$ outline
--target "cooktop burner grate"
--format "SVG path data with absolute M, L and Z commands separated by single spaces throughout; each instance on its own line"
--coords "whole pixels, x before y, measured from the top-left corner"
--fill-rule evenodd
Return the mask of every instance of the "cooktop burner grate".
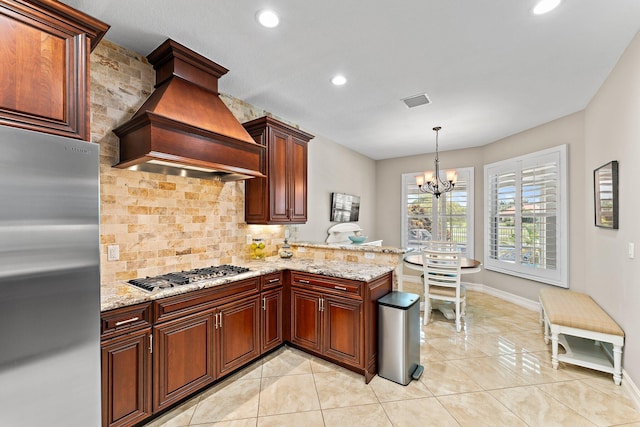
M 249 268 L 230 265 L 225 265 L 205 267 L 179 272 L 175 272 L 153 277 L 140 278 L 129 280 L 128 283 L 135 286 L 148 291 L 152 291 L 156 289 L 164 289 L 183 285 L 213 278 L 232 276 L 249 271 Z

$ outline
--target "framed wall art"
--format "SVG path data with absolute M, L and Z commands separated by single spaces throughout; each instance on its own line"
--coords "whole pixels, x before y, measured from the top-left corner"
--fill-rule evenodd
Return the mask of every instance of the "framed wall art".
M 618 161 L 614 160 L 601 166 L 594 170 L 594 188 L 595 226 L 605 228 L 614 229 L 618 229 Z

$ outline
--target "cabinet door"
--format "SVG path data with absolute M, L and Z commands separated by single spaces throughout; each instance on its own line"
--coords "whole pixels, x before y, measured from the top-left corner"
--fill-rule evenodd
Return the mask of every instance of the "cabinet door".
M 121 426 L 129 426 L 141 421 L 151 415 L 151 376 L 150 327 L 127 335 L 106 340 L 101 343 L 102 397 L 102 427 Z
M 221 306 L 216 311 L 217 349 L 220 359 L 218 372 L 220 376 L 260 356 L 260 295 L 255 296 Z
M 302 223 L 307 221 L 307 143 L 292 137 L 289 147 L 289 168 L 290 172 L 289 183 L 290 198 L 289 203 L 289 220 L 298 223 Z
M 343 298 L 333 296 L 323 295 L 324 332 L 323 353 L 340 361 L 348 363 L 356 366 L 360 366 L 362 361 L 362 333 L 361 329 L 362 321 L 362 303 L 359 301 Z
M 320 300 L 321 294 L 314 292 L 306 291 L 292 287 L 291 292 L 291 341 L 295 344 L 309 349 L 315 351 L 321 351 L 321 321 Z
M 269 194 L 270 206 L 269 220 L 279 222 L 288 222 L 290 215 L 290 208 L 289 204 L 290 200 L 289 191 L 290 174 L 288 170 L 289 157 L 288 148 L 290 136 L 273 128 L 268 148 L 269 152 L 269 168 L 268 173 L 270 196 Z
M 283 296 L 283 290 L 280 288 L 274 290 L 262 293 L 261 328 L 261 352 L 263 353 L 280 345 L 283 341 L 283 318 L 282 314 Z
M 211 382 L 215 379 L 213 346 L 214 332 L 214 315 L 212 310 L 204 313 L 166 322 L 154 328 L 154 411 L 161 410 L 185 396 Z

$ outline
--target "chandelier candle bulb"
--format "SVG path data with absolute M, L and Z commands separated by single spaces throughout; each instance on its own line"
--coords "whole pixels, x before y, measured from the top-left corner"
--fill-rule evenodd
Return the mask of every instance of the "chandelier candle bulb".
M 447 181 L 452 182 L 456 182 L 457 178 L 457 174 L 455 170 L 450 170 L 446 172 Z

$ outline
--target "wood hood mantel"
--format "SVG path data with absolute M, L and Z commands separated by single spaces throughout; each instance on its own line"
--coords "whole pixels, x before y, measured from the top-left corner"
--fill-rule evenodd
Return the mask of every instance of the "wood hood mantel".
M 218 79 L 229 71 L 225 68 L 172 40 L 168 39 L 146 57 L 156 70 L 156 89 L 131 119 L 113 131 L 120 139 L 120 159 L 115 167 L 167 174 L 198 177 L 225 181 L 265 176 L 265 146 L 256 143 L 218 96 Z

